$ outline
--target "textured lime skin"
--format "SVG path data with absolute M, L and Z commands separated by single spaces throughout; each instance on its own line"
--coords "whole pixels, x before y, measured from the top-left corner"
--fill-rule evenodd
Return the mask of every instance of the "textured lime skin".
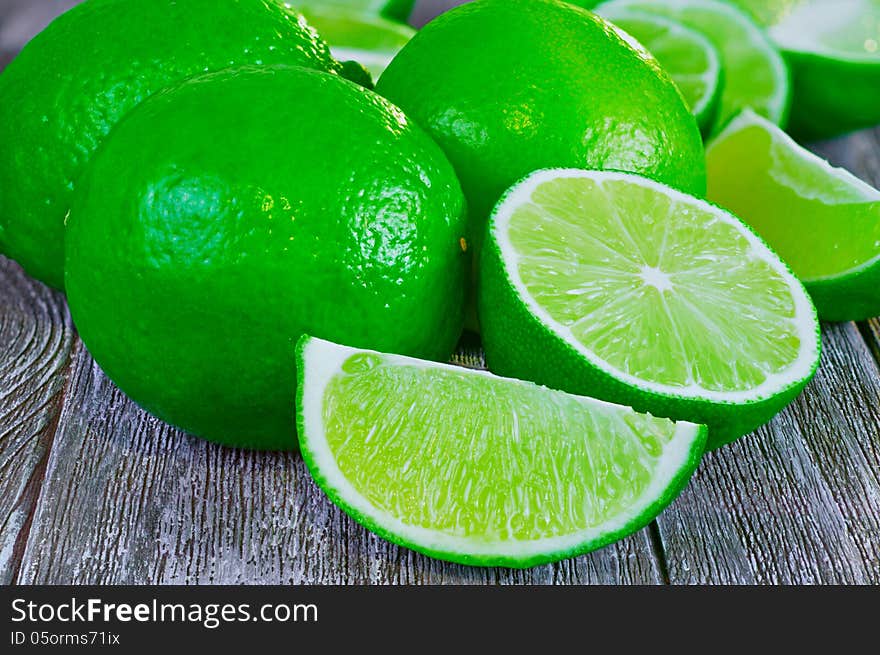
M 195 74 L 241 64 L 297 64 L 331 71 L 340 68 L 314 30 L 299 24 L 297 15 L 270 0 L 89 0 L 59 17 L 27 46 L 0 77 L 0 251 L 19 262 L 29 274 L 59 289 L 63 284 L 63 225 L 77 181 L 106 134 L 130 109 L 161 88 Z
M 493 206 L 508 186 L 535 169 L 555 167 L 611 168 L 641 173 L 701 197 L 706 191 L 705 165 L 700 133 L 696 122 L 671 80 L 655 61 L 642 59 L 606 22 L 587 11 L 556 0 L 483 0 L 453 9 L 428 24 L 399 53 L 377 83 L 377 91 L 392 100 L 428 131 L 446 152 L 457 171 L 470 207 L 472 229 L 478 241 Z
M 686 487 L 702 460 L 707 441 L 707 429 L 702 424 L 689 450 L 686 463 L 671 482 L 642 514 L 620 528 L 567 550 L 550 552 L 519 558 L 442 551 L 429 548 L 414 543 L 384 526 L 346 502 L 322 469 L 318 466 L 310 444 L 310 436 L 305 427 L 304 389 L 309 380 L 306 371 L 304 353 L 311 337 L 304 335 L 297 345 L 297 368 L 304 372 L 302 381 L 297 390 L 297 430 L 300 450 L 304 460 L 314 480 L 331 501 L 364 527 L 387 541 L 434 558 L 470 566 L 501 567 L 525 569 L 582 555 L 602 548 L 644 528 L 678 497 Z
M 775 395 L 745 405 L 681 397 L 642 390 L 628 384 L 595 366 L 529 311 L 514 286 L 505 266 L 499 245 L 493 232 L 495 218 L 493 213 L 481 255 L 478 294 L 478 308 L 484 349 L 488 366 L 497 375 L 528 380 L 556 389 L 630 406 L 637 411 L 677 420 L 684 420 L 708 425 L 708 449 L 715 449 L 751 432 L 770 420 L 799 395 L 813 376 L 818 365 L 818 360 L 807 378 L 784 389 Z M 815 339 L 820 342 L 818 328 Z
M 305 331 L 344 342 L 444 360 L 449 357 L 461 330 L 463 289 L 468 260 L 459 243 L 466 228 L 462 194 L 449 162 L 427 136 L 384 99 L 332 74 L 285 66 L 227 70 L 191 80 L 147 100 L 120 123 L 94 159 L 79 188 L 67 227 L 66 281 L 70 306 L 81 337 L 104 370 L 130 397 L 156 416 L 198 435 L 229 445 L 267 449 L 295 448 L 295 343 Z

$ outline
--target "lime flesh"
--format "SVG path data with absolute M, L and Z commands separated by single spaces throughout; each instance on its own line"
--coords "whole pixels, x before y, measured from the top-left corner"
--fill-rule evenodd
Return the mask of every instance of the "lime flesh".
M 632 9 L 654 13 L 674 19 L 704 34 L 720 52 L 725 75 L 720 112 L 715 126 L 720 127 L 741 110 L 749 107 L 777 124 L 784 125 L 787 121 L 790 91 L 789 74 L 781 55 L 760 28 L 742 11 L 731 5 L 715 0 L 667 0 L 663 2 L 653 2 L 646 0 L 613 0 L 596 8 L 599 13 Z
M 471 370 L 341 346 L 305 337 L 299 344 L 301 383 L 298 402 L 301 450 L 317 482 L 337 504 L 370 529 L 395 542 L 441 558 L 468 564 L 530 566 L 595 549 L 644 526 L 676 496 L 695 469 L 705 444 L 705 427 L 638 414 L 633 410 Z
M 551 169 L 535 173 L 512 189 L 495 210 L 490 230 L 491 242 L 481 266 L 480 318 L 489 367 L 498 374 L 523 377 L 542 384 L 629 405 L 659 415 L 696 420 L 710 425 L 710 445 L 717 446 L 757 427 L 782 408 L 810 378 L 818 362 L 818 328 L 815 311 L 802 286 L 773 252 L 736 218 L 721 209 L 641 177 L 622 173 Z
M 830 320 L 858 320 L 880 314 L 880 300 L 873 282 L 866 287 L 858 281 L 864 276 L 875 280 L 880 266 L 880 192 L 844 170 L 837 169 L 802 148 L 778 128 L 751 112 L 745 112 L 731 123 L 708 148 L 709 198 L 737 213 L 777 250 L 814 295 L 821 316 Z

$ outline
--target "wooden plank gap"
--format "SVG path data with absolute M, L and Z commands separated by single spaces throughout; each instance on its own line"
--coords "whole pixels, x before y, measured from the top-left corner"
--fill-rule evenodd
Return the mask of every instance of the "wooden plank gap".
M 651 523 L 648 529 L 649 534 L 654 556 L 661 579 L 664 585 L 671 585 L 671 579 L 664 545 L 658 523 L 655 519 Z

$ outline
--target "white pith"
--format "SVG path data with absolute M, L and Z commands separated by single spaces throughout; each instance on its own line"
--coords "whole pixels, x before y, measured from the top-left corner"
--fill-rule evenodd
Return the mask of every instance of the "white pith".
M 806 2 L 796 6 L 776 24 L 769 28 L 769 34 L 780 47 L 786 50 L 796 52 L 805 52 L 850 62 L 880 65 L 880 27 L 873 41 L 873 52 L 867 51 L 867 43 L 862 44 L 866 47 L 866 52 L 852 52 L 836 50 L 823 44 L 823 37 L 839 29 L 843 29 L 861 20 L 872 20 L 875 26 L 880 25 L 880 4 L 863 0 L 837 0 L 833 2 Z
M 466 555 L 523 559 L 537 555 L 566 552 L 600 537 L 621 529 L 640 516 L 661 497 L 688 460 L 701 426 L 685 422 L 676 423 L 675 435 L 666 446 L 658 462 L 653 479 L 640 498 L 630 506 L 629 512 L 617 516 L 601 525 L 569 534 L 526 541 L 513 539 L 492 541 L 466 538 L 407 524 L 399 518 L 378 508 L 356 490 L 340 470 L 327 441 L 323 421 L 324 392 L 332 378 L 341 371 L 342 364 L 353 354 L 373 351 L 352 348 L 313 338 L 308 341 L 303 350 L 304 370 L 300 373 L 303 386 L 302 413 L 305 447 L 311 457 L 315 475 L 324 479 L 325 485 L 337 495 L 341 503 L 367 518 L 382 529 L 408 543 L 439 553 L 458 553 Z M 376 353 L 387 363 L 428 368 L 448 368 L 461 374 L 497 377 L 488 372 L 462 368 L 395 355 Z M 584 404 L 605 408 L 614 408 L 619 406 L 593 399 L 583 398 Z M 515 381 L 520 384 L 534 386 L 529 382 Z
M 527 308 L 548 330 L 561 338 L 595 367 L 628 385 L 653 393 L 679 398 L 736 403 L 747 403 L 771 397 L 792 384 L 808 377 L 818 356 L 818 347 L 816 335 L 818 329 L 813 306 L 801 284 L 759 238 L 732 215 L 707 203 L 645 178 L 625 173 L 590 171 L 575 169 L 550 169 L 535 172 L 510 191 L 495 211 L 490 235 L 498 245 L 506 273 L 518 297 Z M 510 219 L 516 208 L 531 201 L 533 192 L 544 183 L 559 178 L 588 178 L 600 185 L 602 181 L 625 181 L 652 189 L 678 202 L 691 205 L 713 214 L 720 220 L 735 227 L 749 242 L 752 255 L 766 262 L 788 283 L 795 306 L 795 321 L 801 346 L 798 359 L 784 372 L 768 375 L 762 384 L 749 390 L 724 392 L 709 390 L 695 384 L 684 386 L 665 385 L 644 380 L 612 366 L 589 349 L 575 337 L 570 329 L 556 321 L 530 294 L 519 274 L 518 253 L 511 243 L 508 236 Z
M 707 146 L 706 153 L 708 157 L 716 145 L 739 132 L 750 127 L 758 126 L 770 135 L 773 147 L 787 150 L 793 153 L 803 162 L 804 166 L 813 167 L 842 182 L 852 189 L 857 197 L 849 201 L 872 202 L 880 202 L 880 191 L 874 188 L 845 169 L 832 166 L 829 162 L 803 148 L 786 133 L 770 121 L 752 111 L 747 109 L 734 118 L 720 134 Z M 880 262 L 880 253 L 878 255 L 854 267 L 840 272 L 834 275 L 811 278 L 805 281 L 818 282 L 853 275 L 870 268 Z M 837 204 L 834 198 L 824 197 L 818 190 L 814 198 L 827 204 Z
M 678 76 L 702 80 L 707 91 L 696 105 L 692 109 L 693 114 L 700 115 L 705 111 L 717 91 L 720 74 L 721 64 L 718 52 L 708 39 L 700 33 L 694 30 L 663 16 L 654 14 L 644 11 L 625 9 L 617 12 L 613 7 L 602 15 L 612 22 L 622 19 L 629 19 L 648 21 L 661 25 L 674 35 L 683 35 L 688 39 L 701 43 L 709 61 L 709 67 L 704 74 L 680 75 Z M 625 29 L 615 26 L 619 31 L 625 34 L 647 52 L 651 52 L 648 48 L 639 43 L 637 39 L 628 34 Z
M 775 79 L 787 81 L 789 76 L 785 62 L 764 33 L 742 10 L 718 0 L 663 0 L 662 8 L 678 11 L 693 8 L 722 15 L 737 23 L 747 36 L 750 43 L 766 54 L 766 59 L 771 65 Z M 767 99 L 768 107 L 776 118 L 782 118 L 788 101 L 787 84 L 777 84 L 773 95 Z M 622 8 L 651 12 L 650 8 L 646 6 L 646 0 L 611 0 L 598 6 L 595 11 L 603 16 L 606 10 L 613 11 Z M 665 12 L 657 12 L 665 17 L 670 18 Z

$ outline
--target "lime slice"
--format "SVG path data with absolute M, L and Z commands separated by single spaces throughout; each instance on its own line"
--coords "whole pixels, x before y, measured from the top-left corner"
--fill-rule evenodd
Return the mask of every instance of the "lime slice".
M 814 307 L 800 282 L 765 244 L 739 220 L 722 209 L 645 178 L 624 173 L 556 169 L 536 172 L 511 189 L 496 208 L 491 219 L 488 246 L 483 248 L 479 305 L 482 336 L 490 369 L 499 374 L 528 379 L 558 389 L 629 405 L 656 415 L 693 420 L 709 426 L 709 447 L 716 447 L 748 432 L 770 419 L 801 391 L 818 366 L 819 330 Z
M 705 36 L 672 20 L 645 12 L 609 7 L 605 16 L 646 48 L 670 75 L 678 87 L 695 116 L 702 132 L 707 134 L 716 117 L 722 90 L 722 71 L 720 57 L 717 50 Z
M 779 125 L 784 125 L 788 114 L 790 91 L 789 74 L 783 58 L 764 32 L 742 11 L 735 7 L 716 0 L 666 0 L 662 3 L 648 0 L 613 0 L 598 7 L 597 12 L 603 15 L 626 9 L 636 9 L 666 16 L 704 34 L 720 52 L 725 77 L 720 109 L 716 126 L 720 127 L 741 110 L 750 107 Z
M 770 4 L 764 0 L 733 0 L 739 5 L 749 10 L 768 27 L 769 35 L 783 51 L 793 71 L 796 102 L 792 109 L 792 130 L 804 138 L 824 138 L 880 123 L 880 0 L 779 0 Z
M 732 121 L 708 148 L 709 199 L 737 213 L 746 221 L 788 262 L 812 295 L 821 317 L 826 320 L 860 320 L 880 314 L 880 202 L 880 192 L 843 169 L 836 168 L 802 148 L 783 132 L 763 118 L 747 111 Z
M 340 61 L 355 61 L 364 66 L 376 81 L 400 49 L 409 42 L 416 31 L 408 26 L 376 17 L 335 10 L 306 8 L 301 11 L 310 24 L 315 27 L 323 39 L 330 45 L 333 56 Z
M 302 376 L 298 397 L 298 428 L 301 450 L 312 475 L 330 499 L 363 525 L 386 539 L 435 557 L 472 565 L 528 567 L 591 551 L 644 527 L 683 489 L 699 462 L 706 440 L 704 426 L 650 417 L 622 407 L 468 369 L 345 347 L 305 336 L 297 347 Z

